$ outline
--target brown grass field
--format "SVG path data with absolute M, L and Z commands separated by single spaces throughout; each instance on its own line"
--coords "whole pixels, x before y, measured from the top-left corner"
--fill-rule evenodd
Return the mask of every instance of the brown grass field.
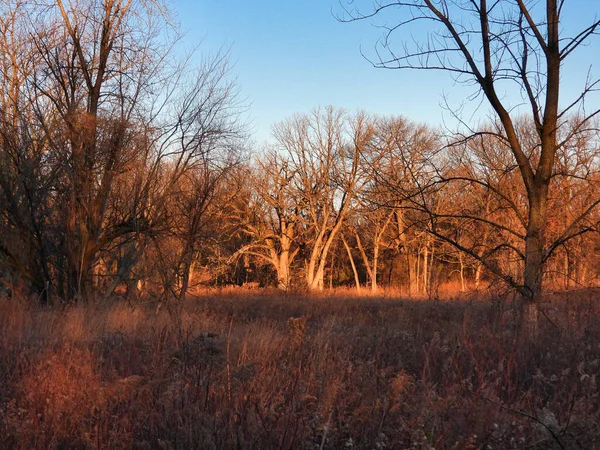
M 510 300 L 415 301 L 347 295 L 311 296 L 268 291 L 228 292 L 202 294 L 177 308 L 158 308 L 150 304 L 133 307 L 120 303 L 102 307 L 80 306 L 59 310 L 41 308 L 0 298 L 0 449 L 94 448 L 99 449 L 447 449 L 600 448 L 600 413 L 598 381 L 600 366 L 600 296 L 591 291 L 549 297 L 537 341 L 520 338 Z

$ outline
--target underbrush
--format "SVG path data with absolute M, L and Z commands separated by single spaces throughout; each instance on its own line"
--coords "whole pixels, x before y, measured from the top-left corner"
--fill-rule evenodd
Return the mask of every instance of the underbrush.
M 546 315 L 535 342 L 519 337 L 511 305 L 498 301 L 415 302 L 369 297 L 310 297 L 272 293 L 204 295 L 176 308 L 132 307 L 117 303 L 107 307 L 78 306 L 63 310 L 45 309 L 0 299 L 0 448 L 44 449 L 53 448 L 227 449 L 416 448 L 496 449 L 515 448 L 600 448 L 600 411 L 598 387 L 600 366 L 600 304 L 592 294 L 550 300 L 545 306 Z

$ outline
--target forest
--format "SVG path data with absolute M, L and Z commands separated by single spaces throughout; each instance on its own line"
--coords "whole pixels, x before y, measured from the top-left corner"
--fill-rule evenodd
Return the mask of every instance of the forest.
M 333 21 L 387 20 L 376 68 L 446 71 L 460 83 L 470 83 L 491 112 L 484 122 L 470 123 L 455 112 L 460 124 L 456 130 L 419 123 L 403 112 L 390 116 L 323 105 L 279 119 L 267 144 L 253 142 L 246 103 L 228 51 L 184 53 L 176 51 L 181 34 L 173 8 L 157 0 L 0 0 L 0 447 L 13 448 L 593 448 L 599 447 L 597 375 L 599 369 L 600 185 L 600 80 L 591 75 L 573 98 L 560 96 L 571 55 L 583 46 L 596 46 L 600 25 L 597 15 L 567 36 L 560 18 L 567 0 L 425 0 L 340 3 Z M 408 39 L 423 21 L 439 27 L 420 41 Z M 512 88 L 522 94 L 516 107 L 504 93 Z

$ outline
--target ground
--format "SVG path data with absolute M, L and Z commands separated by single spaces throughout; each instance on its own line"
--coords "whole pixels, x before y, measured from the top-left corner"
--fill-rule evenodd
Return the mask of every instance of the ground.
M 544 304 L 546 315 L 536 341 L 523 337 L 517 327 L 512 301 L 497 297 L 436 302 L 353 296 L 346 293 L 316 296 L 260 291 L 207 292 L 180 305 L 160 308 L 155 304 L 128 305 L 117 300 L 109 305 L 83 305 L 62 310 L 41 308 L 14 300 L 0 299 L 0 448 L 27 448 L 288 449 L 517 448 L 600 448 L 600 412 L 597 380 L 600 369 L 600 297 L 593 291 L 555 295 Z

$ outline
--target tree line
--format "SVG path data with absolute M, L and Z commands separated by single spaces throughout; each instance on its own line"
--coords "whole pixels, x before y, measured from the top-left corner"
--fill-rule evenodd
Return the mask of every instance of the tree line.
M 405 47 L 405 54 L 378 60 L 382 67 L 446 70 L 475 81 L 495 115 L 478 127 L 463 122 L 458 133 L 419 124 L 404 116 L 386 117 L 325 106 L 285 119 L 273 127 L 273 140 L 263 148 L 252 148 L 242 118 L 245 107 L 229 74 L 227 55 L 221 52 L 194 65 L 191 58 L 175 58 L 178 30 L 163 3 L 126 0 L 33 2 L 1 0 L 0 25 L 0 258 L 2 283 L 27 291 L 44 303 L 109 297 L 116 291 L 137 295 L 141 289 L 164 299 L 182 299 L 194 285 L 258 283 L 264 286 L 318 290 L 333 286 L 398 287 L 406 293 L 435 296 L 441 283 L 454 282 L 463 290 L 499 282 L 516 290 L 536 312 L 543 285 L 568 288 L 595 284 L 598 274 L 599 137 L 596 111 L 591 113 L 581 106 L 597 84 L 589 81 L 571 105 L 559 110 L 560 69 L 569 55 L 596 32 L 598 21 L 570 39 L 559 36 L 561 4 L 548 0 L 545 7 L 528 7 L 526 2 L 462 5 L 458 1 L 393 3 L 368 13 L 346 10 L 348 21 L 380 16 L 392 7 L 417 11 L 402 27 L 424 19 L 438 24 L 443 31 L 423 46 Z M 531 111 L 511 110 L 498 91 L 507 81 L 517 83 Z M 476 21 L 457 25 L 456 8 Z

